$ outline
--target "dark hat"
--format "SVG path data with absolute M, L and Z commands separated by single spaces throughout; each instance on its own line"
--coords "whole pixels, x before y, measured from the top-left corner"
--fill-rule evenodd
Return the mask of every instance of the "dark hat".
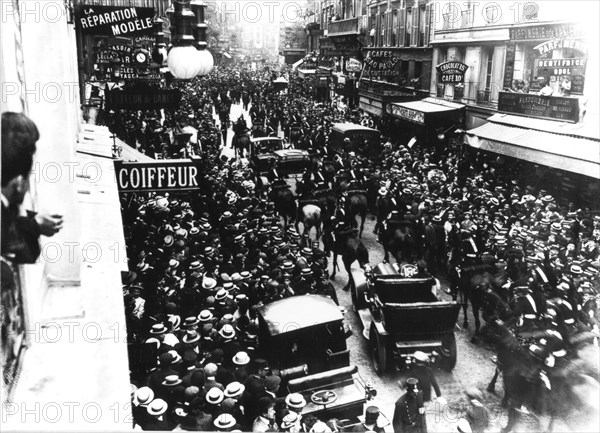
M 378 407 L 376 406 L 370 406 L 366 408 L 365 417 L 365 423 L 368 424 L 374 422 L 378 419 L 380 412 Z
M 281 378 L 274 374 L 265 378 L 265 387 L 268 391 L 273 392 L 277 390 L 281 383 Z
M 412 378 L 408 378 L 407 383 L 407 387 L 410 388 L 418 388 L 418 383 L 419 383 L 418 379 L 414 378 L 410 377 Z
M 268 363 L 265 359 L 259 358 L 254 361 L 255 367 L 257 370 L 264 369 L 269 367 Z

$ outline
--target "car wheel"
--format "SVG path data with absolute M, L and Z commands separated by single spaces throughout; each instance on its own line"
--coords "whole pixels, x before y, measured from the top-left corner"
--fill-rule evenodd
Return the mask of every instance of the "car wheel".
M 450 371 L 455 367 L 457 360 L 457 349 L 455 336 L 453 332 L 444 337 L 442 344 L 442 351 L 443 357 L 442 362 L 442 366 L 445 370 Z
M 387 369 L 387 363 L 388 359 L 387 352 L 386 341 L 385 337 L 378 333 L 374 325 L 371 325 L 370 336 L 371 354 L 373 365 L 375 370 L 378 375 L 382 375 Z

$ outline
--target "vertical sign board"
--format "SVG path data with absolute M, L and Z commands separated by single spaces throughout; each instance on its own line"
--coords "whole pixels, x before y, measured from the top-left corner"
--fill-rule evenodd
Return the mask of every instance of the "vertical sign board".
M 188 159 L 181 160 L 166 160 L 147 162 L 127 162 L 119 160 L 114 160 L 116 179 L 119 192 L 137 192 L 176 191 L 191 191 L 199 189 L 200 173 L 199 167 L 195 160 Z
M 514 43 L 509 43 L 506 47 L 505 67 L 504 72 L 503 88 L 507 89 L 511 89 L 513 85 L 514 69 L 515 58 L 516 44 Z

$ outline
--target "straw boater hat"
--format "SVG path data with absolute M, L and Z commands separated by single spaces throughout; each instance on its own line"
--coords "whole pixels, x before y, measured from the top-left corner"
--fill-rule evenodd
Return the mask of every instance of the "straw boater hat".
M 240 351 L 234 356 L 232 360 L 235 365 L 245 365 L 249 364 L 250 360 L 250 358 L 246 352 L 242 351 Z
M 286 396 L 285 401 L 286 405 L 291 408 L 297 409 L 301 409 L 306 406 L 307 403 L 305 399 L 302 394 L 298 393 L 291 393 Z
M 212 387 L 214 388 L 210 388 L 205 397 L 207 403 L 215 405 L 220 403 L 223 401 L 224 397 L 223 391 L 216 387 Z
M 224 413 L 220 415 L 214 420 L 214 424 L 217 429 L 227 429 L 232 427 L 236 424 L 236 420 L 232 415 L 227 413 Z
M 159 416 L 163 414 L 167 411 L 168 405 L 165 400 L 161 399 L 155 399 L 147 406 L 147 410 L 149 414 L 155 416 Z
M 234 381 L 228 384 L 224 392 L 224 396 L 228 398 L 233 398 L 238 397 L 242 395 L 246 387 L 242 384 Z
M 133 400 L 133 404 L 136 406 L 140 406 L 147 407 L 151 403 L 154 398 L 154 394 L 153 390 L 149 387 L 145 386 L 140 388 L 135 392 Z

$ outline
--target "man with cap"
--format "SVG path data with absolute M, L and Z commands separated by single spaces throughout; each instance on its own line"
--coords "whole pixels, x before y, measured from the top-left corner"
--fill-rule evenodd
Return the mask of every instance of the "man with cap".
M 393 424 L 394 433 L 426 433 L 427 429 L 424 404 L 422 392 L 418 387 L 418 380 L 410 377 L 407 381 L 407 391 L 396 401 L 392 424 Z
M 377 433 L 385 433 L 385 428 L 378 423 L 378 419 L 380 418 L 380 412 L 378 406 L 367 406 L 365 413 L 365 421 L 353 427 L 352 432 L 362 432 L 371 431 Z

